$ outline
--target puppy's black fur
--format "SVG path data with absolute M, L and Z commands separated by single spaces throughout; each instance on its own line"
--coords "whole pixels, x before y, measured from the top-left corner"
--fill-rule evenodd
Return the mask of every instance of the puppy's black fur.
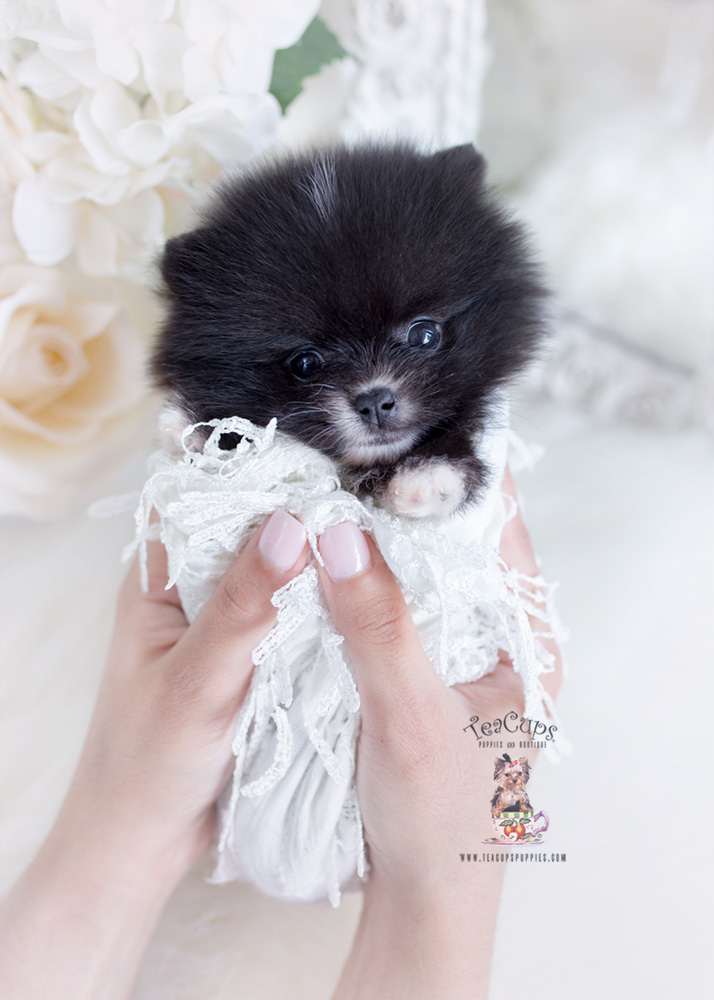
M 338 149 L 286 159 L 225 183 L 197 229 L 167 242 L 161 263 L 169 309 L 153 358 L 152 373 L 193 422 L 236 415 L 262 425 L 277 416 L 278 428 L 336 459 L 353 489 L 377 494 L 394 509 L 412 516 L 440 516 L 476 499 L 487 473 L 472 444 L 486 418 L 493 393 L 530 361 L 542 338 L 544 291 L 520 228 L 494 203 L 484 184 L 485 160 L 469 145 L 427 155 L 403 145 Z

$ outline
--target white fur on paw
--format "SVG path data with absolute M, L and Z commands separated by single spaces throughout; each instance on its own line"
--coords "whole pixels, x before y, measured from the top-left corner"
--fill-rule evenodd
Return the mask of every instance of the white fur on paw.
M 176 402 L 171 401 L 164 404 L 159 413 L 158 422 L 159 441 L 164 450 L 176 456 L 183 454 L 184 448 L 182 441 L 183 432 L 193 422 Z M 196 447 L 199 451 L 204 442 L 197 431 L 187 437 L 186 445 Z
M 385 496 L 386 504 L 394 513 L 411 518 L 444 518 L 454 512 L 464 500 L 466 491 L 463 473 L 459 468 L 445 461 L 434 461 L 414 468 L 398 471 L 391 479 Z

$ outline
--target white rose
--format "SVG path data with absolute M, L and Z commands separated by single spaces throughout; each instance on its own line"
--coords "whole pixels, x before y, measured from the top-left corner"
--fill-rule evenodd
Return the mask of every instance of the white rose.
M 139 403 L 147 396 L 143 343 L 131 314 L 124 304 L 126 292 L 117 285 L 23 264 L 9 264 L 0 271 L 0 512 L 44 517 L 65 511 L 116 455 L 130 428 L 134 429 Z

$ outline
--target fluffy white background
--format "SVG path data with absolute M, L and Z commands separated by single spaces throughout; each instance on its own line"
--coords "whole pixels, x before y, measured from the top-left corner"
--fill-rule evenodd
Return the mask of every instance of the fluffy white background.
M 710 439 L 695 426 L 669 435 L 531 398 L 516 406 L 515 428 L 524 438 L 544 442 L 548 453 L 532 475 L 522 477 L 528 522 L 548 576 L 562 580 L 560 611 L 573 633 L 566 651 L 571 670 L 559 706 L 575 746 L 575 755 L 557 768 L 541 760 L 532 781 L 534 801 L 552 817 L 547 848 L 567 852 L 567 863 L 511 867 L 508 873 L 497 938 L 493 1000 L 586 1000 L 633 995 L 665 1000 L 706 987 L 709 856 L 712 629 L 712 459 Z M 697 95 L 677 122 L 665 121 L 663 109 L 697 55 L 676 63 L 681 38 L 707 40 L 705 20 L 692 33 L 684 22 L 712 8 L 707 2 L 533 0 L 512 5 L 517 16 L 508 22 L 502 4 L 490 4 L 495 62 L 487 87 L 483 138 L 502 181 L 531 206 L 562 296 L 643 344 L 697 368 L 710 352 L 711 275 L 701 265 L 711 246 L 711 214 L 702 180 L 712 110 Z M 25 866 L 52 820 L 79 751 L 108 642 L 122 546 L 131 533 L 130 520 L 91 522 L 81 512 L 46 525 L 6 519 L 0 526 L 3 575 L 1 587 L 3 884 Z M 330 994 L 357 918 L 360 897 L 348 897 L 341 908 L 280 904 L 242 886 L 208 887 L 197 869 L 173 898 L 142 969 L 135 994 L 142 1000 L 207 1000 L 236 996 L 317 1000 Z M 141 484 L 149 431 L 130 460 L 100 491 L 119 492 Z M 603 162 L 620 163 L 604 189 L 596 172 L 589 189 L 572 167 L 590 158 L 595 173 Z M 655 242 L 664 193 L 668 233 L 677 207 L 677 255 Z M 589 213 L 596 192 L 620 208 L 615 214 Z M 552 216 L 560 177 L 568 185 L 559 219 Z M 636 184 L 645 168 L 650 178 L 651 203 Z M 624 248 L 618 269 L 611 268 L 612 246 Z M 306 100 L 320 100 L 319 85 L 307 89 Z M 681 165 L 686 158 L 692 182 L 682 182 Z M 333 92 L 336 119 L 346 106 Z

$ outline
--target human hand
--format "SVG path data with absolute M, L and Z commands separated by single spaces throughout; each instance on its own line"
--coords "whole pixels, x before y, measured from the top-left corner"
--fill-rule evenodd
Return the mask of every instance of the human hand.
M 195 622 L 188 628 L 174 593 L 163 590 L 167 574 L 162 547 L 149 545 L 149 593 L 141 594 L 136 564 L 121 591 L 111 652 L 85 747 L 63 809 L 41 852 L 0 908 L 0 938 L 6 956 L 0 964 L 0 991 L 17 998 L 112 998 L 126 995 L 145 946 L 168 895 L 190 865 L 208 847 L 214 827 L 214 802 L 232 767 L 231 745 L 236 717 L 250 677 L 250 653 L 274 622 L 271 594 L 301 570 L 307 558 L 304 530 L 295 520 L 279 511 L 249 542 Z M 364 709 L 357 776 L 372 864 L 358 940 L 340 986 L 341 996 L 431 998 L 461 981 L 474 996 L 474 955 L 488 963 L 500 874 L 495 868 L 476 884 L 480 925 L 473 918 L 474 897 L 444 860 L 443 829 L 453 830 L 452 844 L 460 843 L 481 779 L 461 756 L 451 732 L 462 735 L 463 719 L 456 698 L 469 716 L 477 705 L 486 713 L 519 703 L 521 685 L 507 666 L 473 685 L 447 690 L 425 658 L 394 580 L 370 542 L 371 565 L 354 578 L 333 582 L 323 574 L 326 594 L 354 662 Z M 514 565 L 531 552 L 522 526 L 516 521 L 504 535 L 504 557 Z M 334 567 L 328 534 L 321 541 L 328 566 Z M 411 976 L 415 946 L 419 950 L 420 976 Z
M 16 999 L 93 1000 L 126 996 L 147 941 L 168 895 L 195 860 L 208 848 L 213 835 L 215 801 L 233 766 L 232 743 L 236 718 L 251 676 L 251 651 L 268 632 L 276 617 L 270 596 L 303 568 L 307 558 L 306 534 L 299 521 L 278 510 L 247 543 L 196 620 L 188 627 L 175 589 L 166 592 L 166 554 L 160 543 L 148 543 L 149 593 L 140 591 L 138 563 L 134 562 L 120 591 L 113 639 L 90 728 L 71 787 L 54 827 L 36 859 L 0 907 L 0 995 Z
M 490 720 L 525 708 L 521 681 L 504 653 L 494 672 L 476 682 L 447 688 L 427 659 L 399 587 L 373 543 L 349 522 L 325 531 L 319 545 L 327 568 L 321 574 L 327 602 L 353 662 L 361 703 L 362 726 L 358 746 L 356 780 L 371 868 L 364 890 L 364 907 L 357 938 L 334 997 L 389 1000 L 466 996 L 476 999 L 487 995 L 491 950 L 504 865 L 461 866 L 458 853 L 471 850 L 492 833 L 489 812 L 477 806 L 490 800 L 493 790 L 493 755 L 474 752 L 473 739 L 464 730 L 473 714 Z M 519 513 L 504 526 L 500 553 L 506 564 L 530 576 L 538 576 L 534 553 Z M 554 642 L 545 639 L 556 656 L 555 671 L 543 677 L 547 692 L 555 698 L 561 682 L 561 663 Z M 515 500 L 514 486 L 507 471 L 502 490 Z
M 86 744 L 65 809 L 84 817 L 83 804 L 91 800 L 104 828 L 137 829 L 140 853 L 153 855 L 153 863 L 169 853 L 179 877 L 210 846 L 215 821 L 214 804 L 233 767 L 232 743 L 236 719 L 252 674 L 251 652 L 274 624 L 276 612 L 270 601 L 273 593 L 304 568 L 308 553 L 305 530 L 297 520 L 278 510 L 247 543 L 191 627 L 187 624 L 176 589 L 164 590 L 168 576 L 164 547 L 149 542 L 147 594 L 140 590 L 138 566 L 135 561 L 119 594 L 116 625 L 106 669 Z

